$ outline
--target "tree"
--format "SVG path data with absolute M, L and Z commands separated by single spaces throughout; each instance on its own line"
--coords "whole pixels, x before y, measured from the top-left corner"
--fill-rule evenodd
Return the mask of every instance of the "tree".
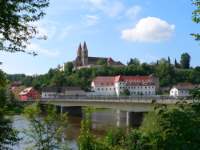
M 38 32 L 37 29 L 32 23 L 37 21 L 42 17 L 45 15 L 43 9 L 49 5 L 49 0 L 19 0 L 15 1 L 11 0 L 0 0 L 0 36 L 1 34 L 0 41 L 0 49 L 1 51 L 14 52 L 24 52 L 31 53 L 25 50 L 28 44 L 30 39 L 37 38 L 36 36 Z M 32 54 L 36 55 L 36 53 L 32 52 Z
M 192 0 L 193 5 L 197 8 L 193 11 L 192 16 L 193 14 L 192 18 L 193 22 L 197 23 L 198 25 L 200 22 L 200 0 Z M 200 34 L 198 33 L 193 33 L 191 34 L 195 39 L 195 40 L 199 41 L 200 39 Z
M 103 150 L 108 148 L 103 147 L 105 146 L 101 144 L 100 145 L 96 137 L 92 134 L 91 129 L 92 124 L 91 123 L 91 114 L 93 110 L 91 108 L 88 108 L 84 109 L 84 118 L 81 123 L 81 127 L 80 134 L 78 138 L 78 142 L 79 150 Z
M 168 59 L 168 64 L 171 64 L 171 60 L 169 56 Z
M 25 134 L 29 137 L 30 137 L 32 143 L 34 143 L 33 147 L 37 149 L 38 150 L 52 150 L 61 149 L 61 147 L 66 145 L 65 142 L 63 143 L 62 139 L 66 138 L 65 137 L 64 132 L 67 126 L 67 115 L 65 114 L 61 114 L 56 112 L 56 109 L 52 107 L 54 106 L 49 106 L 48 105 L 46 114 L 42 116 L 41 108 L 40 107 L 38 103 L 36 103 L 26 107 L 24 111 L 24 114 L 26 117 L 30 122 L 30 126 L 28 130 L 25 130 Z
M 139 66 L 140 65 L 140 61 L 136 58 L 132 59 L 132 57 L 128 63 L 126 64 L 131 65 Z
M 64 65 L 64 70 L 67 74 L 71 74 L 73 70 L 73 66 L 74 67 L 72 62 L 69 62 Z
M 97 61 L 97 65 L 107 65 L 107 61 L 105 60 L 100 59 Z
M 6 81 L 7 81 L 5 76 L 3 72 L 0 69 L 0 149 L 9 149 L 9 147 L 15 144 L 19 141 L 19 137 L 18 139 L 17 134 L 18 132 L 14 129 L 13 129 L 12 125 L 12 121 L 9 119 L 5 117 L 7 106 L 8 101 L 7 97 L 6 86 L 7 85 Z
M 179 68 L 180 66 L 181 65 L 177 62 L 176 58 L 174 64 L 175 68 Z
M 160 107 L 160 106 L 157 107 L 154 112 L 149 112 L 152 114 L 145 116 L 145 117 L 144 121 L 141 127 L 141 131 L 142 131 L 144 135 L 148 136 L 149 140 L 151 140 L 147 143 L 153 146 L 152 150 L 153 149 L 161 149 L 165 150 L 170 149 L 187 149 L 198 150 L 200 145 L 200 140 L 197 134 L 195 134 L 200 132 L 200 105 L 199 103 L 195 103 L 191 105 L 190 105 L 182 103 L 176 105 L 178 106 L 174 108 L 168 108 L 164 106 Z
M 174 73 L 174 67 L 172 65 L 168 64 L 168 61 L 164 59 L 161 59 L 159 62 L 159 63 L 156 67 L 155 73 L 158 78 L 159 76 L 160 81 L 160 85 L 163 86 L 167 86 L 172 84 L 173 83 Z
M 181 56 L 181 62 L 180 60 L 181 66 L 183 69 L 189 69 L 190 67 L 190 62 L 191 58 L 189 54 L 187 53 L 183 53 Z

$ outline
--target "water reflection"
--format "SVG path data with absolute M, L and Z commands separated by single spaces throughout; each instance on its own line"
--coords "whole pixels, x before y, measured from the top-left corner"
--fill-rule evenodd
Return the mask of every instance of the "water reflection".
M 109 109 L 96 109 L 95 112 L 92 113 L 92 125 L 93 133 L 98 136 L 100 136 L 104 135 L 105 131 L 109 129 L 109 128 L 116 127 L 117 123 L 117 121 L 120 121 L 120 125 L 121 127 L 125 127 L 126 125 L 126 112 L 121 112 L 120 110 L 120 120 L 117 120 L 116 114 L 117 110 Z M 78 149 L 76 141 L 80 133 L 81 122 L 82 118 L 77 116 L 70 115 L 70 113 L 69 112 L 68 121 L 68 128 L 66 132 L 67 139 L 71 149 L 73 150 L 77 150 Z M 29 123 L 27 119 L 21 115 L 19 116 L 14 116 L 13 119 L 13 125 L 16 129 L 20 131 L 19 136 L 22 139 L 19 144 L 14 147 L 14 150 L 25 150 L 27 147 L 31 145 L 30 141 L 26 135 L 23 132 L 24 129 L 28 129 L 29 125 Z

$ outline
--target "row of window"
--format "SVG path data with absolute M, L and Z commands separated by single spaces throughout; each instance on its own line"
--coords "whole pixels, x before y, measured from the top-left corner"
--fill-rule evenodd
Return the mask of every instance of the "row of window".
M 111 90 L 109 91 L 114 90 L 116 89 L 114 88 L 105 88 L 105 91 Z M 104 91 L 104 88 L 97 88 L 97 91 Z
M 146 87 L 140 86 L 137 87 L 133 86 L 135 87 L 131 86 L 130 87 L 126 87 L 126 88 L 131 89 L 144 89 L 142 88 L 147 89 L 154 89 L 154 86 L 144 86 Z M 123 87 L 120 87 L 120 89 L 123 89 Z
M 150 95 L 155 93 L 150 91 L 146 92 L 148 91 L 142 92 L 138 92 L 140 91 L 136 92 L 131 92 L 131 95 L 135 94 L 133 95 L 137 94 L 138 95 L 144 94 L 147 95 L 149 94 Z

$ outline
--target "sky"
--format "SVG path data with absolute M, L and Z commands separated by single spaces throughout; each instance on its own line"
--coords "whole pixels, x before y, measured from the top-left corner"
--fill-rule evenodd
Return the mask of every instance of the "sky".
M 87 42 L 89 52 L 89 56 L 106 57 L 111 57 L 115 60 L 119 60 L 125 64 L 132 58 L 137 58 L 142 62 L 152 62 L 158 59 L 170 57 L 173 61 L 175 58 L 179 60 L 182 53 L 186 52 L 190 54 L 191 58 L 191 65 L 194 66 L 200 65 L 199 57 L 200 55 L 200 44 L 193 39 L 189 34 L 199 32 L 200 25 L 196 24 L 192 22 L 192 11 L 196 8 L 191 4 L 191 0 L 107 0 L 50 0 L 50 6 L 45 10 L 46 16 L 35 24 L 38 28 L 39 33 L 38 37 L 47 36 L 47 40 L 32 40 L 30 46 L 29 44 L 28 49 L 34 49 L 39 55 L 35 57 L 27 54 L 19 53 L 11 54 L 7 52 L 1 52 L 0 59 L 3 63 L 0 68 L 7 73 L 11 74 L 20 73 L 24 73 L 29 75 L 46 73 L 50 68 L 54 68 L 63 63 L 74 60 L 79 43 Z

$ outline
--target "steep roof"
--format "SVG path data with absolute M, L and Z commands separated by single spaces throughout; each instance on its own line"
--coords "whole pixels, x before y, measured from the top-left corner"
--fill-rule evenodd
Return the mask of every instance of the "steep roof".
M 100 76 L 96 77 L 93 81 L 95 85 L 103 85 L 101 86 L 106 85 L 108 86 L 111 85 L 111 86 L 114 85 L 115 81 L 115 76 Z
M 116 80 L 115 78 L 116 82 L 122 81 L 127 82 L 125 81 L 129 82 L 127 81 L 131 82 L 129 81 L 134 82 L 152 82 L 152 77 L 150 76 L 124 76 L 118 75 L 120 76 L 116 76 Z
M 195 85 L 191 83 L 187 82 L 182 82 L 184 83 L 179 83 L 173 87 L 176 88 L 179 90 L 190 90 L 198 87 L 198 85 Z
M 151 76 L 124 76 L 118 75 L 120 76 L 97 76 L 93 81 L 95 85 L 99 85 L 106 86 L 112 85 L 117 82 L 126 82 L 127 85 L 152 85 L 156 83 L 153 83 L 153 77 Z
M 33 88 L 34 87 L 30 87 L 26 88 L 19 93 L 19 95 L 25 95 L 29 93 Z
M 119 61 L 114 61 L 112 58 L 108 57 L 110 58 L 104 57 L 88 57 L 88 64 L 91 65 L 97 65 L 98 61 L 103 61 L 109 65 L 114 65 L 118 66 L 116 65 L 123 66 L 125 65 L 123 64 Z

